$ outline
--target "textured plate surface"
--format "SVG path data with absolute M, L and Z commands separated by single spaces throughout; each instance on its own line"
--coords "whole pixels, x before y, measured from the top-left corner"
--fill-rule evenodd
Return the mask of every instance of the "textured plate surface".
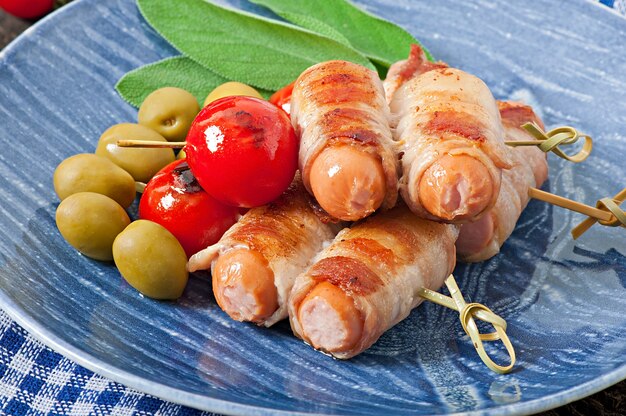
M 267 330 L 231 321 L 217 308 L 205 279 L 193 278 L 183 298 L 172 304 L 142 298 L 120 278 L 114 267 L 80 256 L 63 241 L 53 224 L 57 200 L 52 187 L 52 171 L 62 159 L 76 153 L 93 151 L 99 134 L 112 124 L 135 120 L 136 112 L 116 95 L 113 84 L 128 70 L 176 53 L 145 24 L 131 0 L 75 2 L 30 30 L 0 55 L 0 199 L 0 304 L 14 319 L 49 345 L 83 365 L 113 379 L 168 400 L 222 413 L 267 414 L 275 412 L 349 414 L 434 414 L 473 411 L 490 414 L 528 413 L 555 406 L 588 395 L 626 377 L 626 231 L 596 226 L 574 244 L 568 232 L 581 216 L 532 201 L 500 255 L 483 264 L 457 267 L 456 276 L 467 299 L 485 303 L 506 319 L 520 359 L 513 373 L 502 377 L 489 372 L 479 361 L 454 312 L 426 304 L 388 333 L 371 350 L 348 362 L 335 361 L 308 348 L 292 336 L 286 324 Z M 435 56 L 483 78 L 499 98 L 518 98 L 538 106 L 548 127 L 569 123 L 596 137 L 595 151 L 588 162 L 576 167 L 550 157 L 549 191 L 591 203 L 624 187 L 626 146 L 626 53 L 626 21 L 593 3 L 538 0 L 530 3 L 501 0 L 455 2 L 360 0 L 368 10 L 402 24 L 424 42 Z

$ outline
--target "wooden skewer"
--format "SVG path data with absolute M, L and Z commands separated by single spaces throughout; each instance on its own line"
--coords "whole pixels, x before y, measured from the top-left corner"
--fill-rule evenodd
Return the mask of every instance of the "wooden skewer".
M 527 141 L 505 141 L 504 144 L 510 146 L 514 147 L 521 146 L 539 146 L 545 142 L 544 140 L 529 140 Z
M 175 148 L 184 146 L 186 142 L 168 142 L 152 141 L 130 140 L 119 140 L 116 144 L 120 147 L 142 147 L 146 148 L 155 147 L 163 147 L 167 148 L 171 147 Z M 506 141 L 504 142 L 506 145 L 515 147 L 520 146 L 538 146 L 544 143 L 544 140 L 530 140 L 528 141 Z
M 135 192 L 143 194 L 147 185 L 146 183 L 135 181 Z
M 532 198 L 556 205 L 560 207 L 574 211 L 597 219 L 603 221 L 608 221 L 612 220 L 613 216 L 610 212 L 599 209 L 579 202 L 531 187 L 529 190 L 529 196 Z
M 586 222 L 586 228 L 579 228 L 574 233 L 574 238 L 578 237 L 587 229 L 597 221 L 604 225 L 613 225 L 617 218 L 612 212 L 595 207 L 590 206 L 582 203 L 531 187 L 528 192 L 529 197 L 544 201 L 585 215 L 592 218 Z M 183 148 L 187 142 L 170 142 L 152 141 L 130 140 L 119 140 L 116 146 L 123 147 L 160 148 Z M 505 144 L 518 145 L 539 145 L 545 142 L 545 140 L 536 140 L 532 141 L 521 141 L 505 142 Z M 585 155 L 579 160 L 574 160 L 570 158 L 567 160 L 578 161 L 583 160 L 589 153 L 589 149 L 585 149 Z M 620 194 L 614 198 L 620 202 L 626 198 Z M 531 129 L 538 129 L 538 127 L 531 125 Z M 560 129 L 572 129 L 568 127 Z
M 594 207 L 537 189 L 530 187 L 528 193 L 530 197 L 581 213 L 589 217 L 575 227 L 571 232 L 574 239 L 578 238 L 592 226 L 596 223 L 600 223 L 602 225 L 615 227 L 619 226 L 626 227 L 626 212 L 620 209 L 619 205 L 626 200 L 626 187 L 612 198 L 603 198 L 598 201 L 596 207 Z
M 177 148 L 185 146 L 185 142 L 170 142 L 152 141 L 130 140 L 119 140 L 116 144 L 120 147 L 128 147 L 151 148 Z M 530 140 L 528 141 L 506 141 L 504 142 L 506 145 L 515 147 L 520 146 L 538 146 L 544 143 L 544 140 Z
M 148 148 L 183 148 L 187 142 L 169 142 L 153 141 L 131 140 L 119 140 L 116 144 L 120 147 L 125 147 Z

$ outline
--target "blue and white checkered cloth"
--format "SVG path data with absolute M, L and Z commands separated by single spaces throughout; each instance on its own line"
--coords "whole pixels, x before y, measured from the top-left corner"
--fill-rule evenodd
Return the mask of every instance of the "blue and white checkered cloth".
M 55 352 L 35 339 L 0 310 L 0 415 L 15 416 L 198 416 L 209 416 L 213 414 L 170 403 L 134 390 L 100 376 L 84 368 Z M 603 4 L 613 8 L 618 12 L 626 16 L 626 0 L 598 0 Z
M 0 414 L 10 416 L 106 416 L 208 416 L 212 414 L 166 402 L 146 394 L 141 393 L 100 376 L 80 366 L 43 345 L 0 310 Z

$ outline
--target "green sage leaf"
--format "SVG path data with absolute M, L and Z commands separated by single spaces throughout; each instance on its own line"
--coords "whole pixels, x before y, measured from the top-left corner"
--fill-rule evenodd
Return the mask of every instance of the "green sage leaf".
M 352 46 L 347 38 L 337 30 L 326 23 L 312 16 L 309 16 L 296 13 L 284 12 L 281 16 L 286 20 L 298 26 L 305 28 L 314 32 L 332 39 L 347 46 L 352 48 Z
M 406 59 L 409 53 L 410 44 L 419 42 L 409 33 L 399 26 L 364 11 L 346 0 L 249 0 L 252 2 L 268 8 L 273 12 L 291 22 L 311 30 L 317 30 L 314 24 L 310 24 L 307 17 L 313 17 L 313 21 L 321 21 L 345 36 L 354 48 L 378 64 L 387 68 L 396 61 Z M 434 60 L 429 52 L 422 46 L 429 60 Z
M 375 69 L 371 62 L 357 51 L 333 39 L 284 23 L 264 18 L 248 13 L 220 7 L 202 0 L 138 0 L 140 11 L 151 26 L 181 52 L 225 78 L 237 80 L 255 86 L 275 91 L 298 77 L 300 73 L 313 64 L 332 59 L 342 59 L 353 62 Z
M 147 96 L 156 89 L 169 86 L 185 89 L 194 95 L 201 105 L 206 97 L 214 88 L 228 80 L 186 57 L 180 56 L 169 58 L 150 64 L 141 67 L 127 73 L 118 81 L 116 88 L 121 97 L 135 107 L 139 107 Z

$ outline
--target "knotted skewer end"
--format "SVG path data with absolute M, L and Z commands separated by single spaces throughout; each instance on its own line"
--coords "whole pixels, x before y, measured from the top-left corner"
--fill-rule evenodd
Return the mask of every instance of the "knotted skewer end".
M 471 339 L 475 348 L 481 359 L 489 369 L 497 373 L 504 374 L 510 372 L 516 362 L 515 350 L 506 332 L 507 325 L 505 320 L 496 314 L 484 305 L 477 303 L 466 303 L 455 280 L 453 275 L 450 275 L 445 282 L 452 297 L 446 296 L 428 289 L 422 288 L 419 294 L 422 298 L 457 311 L 459 311 L 459 317 L 463 328 L 466 333 Z M 484 348 L 483 341 L 498 341 L 502 342 L 510 358 L 510 363 L 504 366 L 498 365 L 493 361 Z M 481 334 L 476 324 L 475 318 L 489 323 L 494 326 L 496 332 Z
M 579 163 L 583 161 L 588 157 L 592 150 L 593 144 L 593 139 L 588 135 L 579 133 L 576 129 L 570 126 L 559 127 L 546 132 L 541 129 L 538 125 L 532 122 L 528 122 L 520 126 L 536 139 L 531 141 L 508 141 L 504 143 L 512 147 L 523 146 L 536 146 L 544 152 L 551 152 L 564 159 L 575 163 Z M 582 149 L 577 153 L 573 155 L 568 155 L 559 148 L 560 145 L 572 145 L 582 138 L 585 140 Z
M 613 215 L 607 220 L 600 220 L 593 217 L 589 217 L 576 226 L 571 232 L 574 239 L 578 238 L 588 230 L 592 226 L 597 223 L 601 225 L 613 227 L 626 227 L 626 212 L 621 209 L 620 206 L 626 199 L 626 188 L 625 188 L 612 198 L 603 198 L 597 201 L 596 205 L 597 209 L 611 213 Z

